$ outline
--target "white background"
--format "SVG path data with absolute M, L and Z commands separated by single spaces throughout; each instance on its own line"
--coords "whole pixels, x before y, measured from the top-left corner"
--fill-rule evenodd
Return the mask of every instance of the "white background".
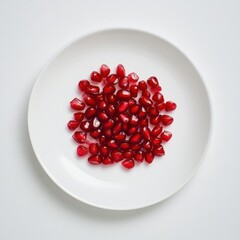
M 1 109 L 0 134 L 0 190 L 0 240 L 31 239 L 97 239 L 102 240 L 115 239 L 165 239 L 169 240 L 212 239 L 240 239 L 240 159 L 239 154 L 240 138 L 240 70 L 240 1 L 217 1 L 213 0 L 193 1 L 164 0 L 156 1 L 126 1 L 69 0 L 63 1 L 58 0 L 16 1 L 0 0 L 0 105 Z M 50 56 L 67 42 L 80 35 L 109 27 L 130 27 L 151 32 L 163 37 L 181 49 L 192 61 L 203 77 L 209 89 L 213 104 L 214 124 L 212 140 L 204 162 L 196 175 L 186 187 L 169 199 L 157 205 L 140 210 L 120 212 L 104 210 L 88 206 L 73 199 L 57 187 L 49 178 L 40 166 L 31 148 L 27 128 L 27 107 L 31 89 L 38 74 Z

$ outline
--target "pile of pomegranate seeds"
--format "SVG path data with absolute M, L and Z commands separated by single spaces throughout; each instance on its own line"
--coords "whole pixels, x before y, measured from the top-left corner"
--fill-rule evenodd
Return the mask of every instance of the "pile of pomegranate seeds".
M 82 94 L 82 99 L 74 98 L 70 103 L 71 108 L 75 110 L 74 119 L 68 122 L 68 128 L 74 132 L 73 139 L 79 144 L 77 148 L 77 156 L 83 156 L 89 154 L 88 161 L 90 164 L 97 165 L 102 164 L 106 165 L 120 162 L 125 168 L 130 169 L 134 167 L 136 162 L 141 163 L 144 161 L 149 164 L 153 161 L 155 156 L 163 156 L 165 153 L 162 143 L 167 142 L 171 139 L 172 134 L 162 128 L 169 125 L 173 122 L 173 118 L 166 113 L 176 109 L 176 104 L 171 101 L 164 101 L 164 97 L 161 92 L 161 88 L 156 77 L 152 76 L 145 81 L 140 79 L 136 73 L 126 74 L 124 66 L 120 64 L 118 65 L 115 73 L 110 74 L 110 68 L 104 64 L 100 67 L 100 72 L 93 71 L 90 76 L 90 80 L 81 80 L 77 86 Z

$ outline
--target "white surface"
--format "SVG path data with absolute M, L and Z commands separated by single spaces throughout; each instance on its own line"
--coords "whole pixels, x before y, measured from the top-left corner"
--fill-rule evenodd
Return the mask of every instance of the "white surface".
M 0 1 L 1 56 L 0 81 L 1 115 L 0 134 L 1 158 L 0 177 L 1 190 L 0 207 L 1 218 L 0 231 L 0 239 L 8 240 L 23 239 L 89 239 L 137 239 L 186 239 L 230 239 L 238 240 L 240 236 L 239 220 L 240 216 L 240 176 L 239 172 L 240 164 L 239 155 L 240 117 L 239 72 L 240 40 L 239 17 L 240 5 L 239 1 L 140 1 L 122 2 L 105 1 L 104 4 L 96 1 L 21 1 Z M 39 72 L 50 56 L 66 42 L 82 34 L 107 27 L 124 27 L 124 26 L 144 29 L 159 34 L 180 48 L 194 63 L 207 83 L 211 94 L 214 112 L 214 130 L 211 144 L 204 162 L 196 175 L 189 184 L 173 197 L 152 207 L 128 212 L 112 212 L 91 207 L 74 200 L 57 187 L 43 171 L 31 149 L 27 132 L 27 105 L 33 84 Z
M 113 29 L 94 33 L 78 39 L 72 42 L 57 54 L 48 64 L 41 73 L 33 89 L 30 100 L 28 114 L 28 122 L 30 137 L 35 153 L 44 169 L 56 184 L 73 197 L 91 205 L 114 210 L 130 210 L 152 205 L 167 198 L 176 192 L 188 181 L 199 166 L 208 143 L 211 129 L 211 112 L 208 94 L 201 78 L 194 67 L 185 56 L 172 45 L 159 37 L 141 31 L 122 29 Z M 122 63 L 128 72 L 136 71 L 142 79 L 146 79 L 152 75 L 158 76 L 166 102 L 172 100 L 177 103 L 178 107 L 176 111 L 169 113 L 175 119 L 172 125 L 164 128 L 173 132 L 173 136 L 169 144 L 163 144 L 167 155 L 160 158 L 156 157 L 151 166 L 145 163 L 138 165 L 131 171 L 124 171 L 119 163 L 112 166 L 93 166 L 88 163 L 87 156 L 80 159 L 76 156 L 76 145 L 71 137 L 72 133 L 67 130 L 66 123 L 72 118 L 73 112 L 69 110 L 69 103 L 74 97 L 79 96 L 78 85 L 79 79 L 84 79 L 89 76 L 92 70 L 98 70 L 102 63 L 107 63 L 111 69 L 115 69 L 118 63 Z

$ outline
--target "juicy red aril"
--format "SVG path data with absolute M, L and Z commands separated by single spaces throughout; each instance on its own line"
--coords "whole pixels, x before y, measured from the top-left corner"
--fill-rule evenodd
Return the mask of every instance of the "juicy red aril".
M 138 144 L 132 144 L 131 148 L 132 148 L 133 151 L 139 151 L 141 148 L 142 147 Z
M 127 134 L 130 135 L 131 135 L 137 132 L 137 128 L 135 127 L 130 127 L 128 130 Z
M 106 64 L 102 64 L 100 68 L 100 72 L 102 77 L 106 78 L 110 73 L 110 69 Z
M 110 129 L 103 129 L 102 132 L 107 138 L 110 138 L 112 135 L 112 130 Z
M 114 126 L 114 121 L 111 119 L 108 120 L 102 124 L 102 125 L 104 129 L 108 129 L 112 128 L 113 124 Z
M 163 141 L 159 138 L 157 136 L 156 138 L 152 138 L 152 140 L 151 141 L 154 146 L 160 146 L 162 142 Z
M 136 98 L 138 94 L 138 86 L 135 84 L 134 84 L 130 86 L 130 92 L 132 96 L 132 97 Z
M 122 160 L 123 158 L 123 157 L 122 153 L 118 150 L 112 150 L 111 152 L 112 160 L 113 158 L 114 162 L 118 162 Z
M 126 101 L 130 100 L 131 96 L 131 93 L 129 91 L 125 90 L 120 90 L 117 92 L 117 96 L 118 100 L 121 100 Z
M 108 157 L 104 157 L 102 161 L 103 164 L 106 165 L 113 164 L 114 163 L 112 159 L 111 158 L 107 156 Z
M 134 155 L 134 153 L 132 149 L 128 149 L 128 150 L 123 151 L 123 157 L 126 159 L 132 159 Z
M 123 167 L 128 168 L 126 169 L 130 169 L 134 167 L 134 165 L 135 165 L 133 160 L 132 159 L 130 160 L 124 160 L 122 163 Z
M 144 107 L 141 107 L 140 112 L 139 110 L 138 117 L 141 118 L 146 118 L 147 114 L 147 113 Z
M 91 83 L 87 80 L 83 80 L 79 81 L 79 82 L 78 86 L 80 91 L 85 91 L 87 86 L 91 85 L 89 84 Z
M 126 142 L 122 142 L 124 143 L 120 143 L 120 149 L 125 150 L 126 150 L 130 148 L 130 144 Z
M 102 100 L 101 99 L 98 103 L 98 107 L 100 110 L 104 110 L 107 106 L 107 105 L 106 101 Z
M 162 124 L 166 126 L 171 124 L 173 122 L 173 118 L 171 116 L 167 115 L 163 115 L 161 118 L 162 122 Z
M 125 124 L 123 123 L 128 123 L 129 121 L 129 117 L 125 114 L 121 113 L 120 115 L 119 113 L 119 118 L 122 123 Z
M 142 139 L 141 134 L 140 133 L 136 133 L 134 134 L 129 138 L 129 142 L 132 143 L 139 143 Z
M 148 119 L 146 118 L 144 119 L 140 119 L 139 122 L 139 126 L 142 127 L 147 127 L 148 125 Z
M 125 132 L 127 132 L 128 128 L 129 128 L 127 123 L 124 123 L 122 126 L 122 130 Z
M 101 131 L 102 130 L 99 129 L 95 130 L 91 132 L 90 131 L 90 136 L 95 139 L 96 139 L 101 135 Z
M 159 103 L 163 103 L 164 102 L 164 98 L 162 94 L 159 92 L 155 92 L 152 98 L 154 102 Z
M 152 106 L 150 107 L 149 107 L 148 111 L 148 115 L 151 117 L 157 117 L 159 115 L 159 111 L 154 107 Z
M 101 135 L 99 138 L 100 145 L 101 144 L 106 143 L 107 139 L 104 135 Z M 100 129 L 100 131 L 101 131 L 101 130 Z
M 97 112 L 96 108 L 92 107 L 88 107 L 90 108 L 87 108 L 85 112 L 85 116 L 87 119 L 91 119 L 95 117 Z
M 129 81 L 127 77 L 122 77 L 124 78 L 120 78 L 118 83 L 120 88 L 124 89 L 128 89 L 129 85 Z
M 77 155 L 79 156 L 83 156 L 87 154 L 88 154 L 88 150 L 87 147 L 80 145 L 77 147 Z
M 161 140 L 167 142 L 171 139 L 172 135 L 172 133 L 168 131 L 164 130 L 160 136 Z
M 129 107 L 136 104 L 138 102 L 134 99 L 132 98 L 128 101 Z
M 103 93 L 100 93 L 92 95 L 97 102 L 104 100 L 104 94 Z
M 143 127 L 141 131 L 142 134 L 144 139 L 146 140 L 150 140 L 151 138 L 151 134 L 150 129 L 146 126 L 147 127 Z
M 135 72 L 133 72 L 128 75 L 129 82 L 134 83 L 136 83 L 138 81 L 139 77 Z
M 145 161 L 150 164 L 150 162 L 151 164 L 154 158 L 154 154 L 153 156 L 152 152 L 146 152 L 145 155 Z
M 152 145 L 150 141 L 146 141 L 141 144 L 142 148 L 143 148 L 148 151 L 152 149 Z
M 134 115 L 132 115 L 129 120 L 129 124 L 132 126 L 136 126 L 138 123 L 138 118 Z
M 120 63 L 117 67 L 116 72 L 118 77 L 124 77 L 125 75 L 125 69 L 123 65 L 121 64 Z
M 162 126 L 160 125 L 156 125 L 152 130 L 151 134 L 153 137 L 157 137 L 162 131 Z
M 110 94 L 106 96 L 107 101 L 110 103 L 114 104 L 117 100 L 117 99 L 116 95 L 112 94 Z
M 155 125 L 159 124 L 161 120 L 161 116 L 159 115 L 155 117 L 150 117 L 150 123 L 154 125 Z
M 90 143 L 89 146 L 89 152 L 92 154 L 97 154 L 99 151 L 99 147 L 98 143 Z
M 87 85 L 85 92 L 91 94 L 98 94 L 100 90 L 101 89 L 97 86 L 89 85 L 88 87 Z
M 118 112 L 120 113 L 125 112 L 128 108 L 129 105 L 128 102 L 123 102 L 125 101 L 121 102 L 118 106 Z
M 79 98 L 74 98 L 70 103 L 71 108 L 74 110 L 83 110 L 85 107 L 85 103 L 78 99 Z
M 114 137 L 115 140 L 120 141 L 124 141 L 126 138 L 126 134 L 123 132 L 119 132 L 121 133 L 116 134 Z
M 147 89 L 147 85 L 145 81 L 143 80 L 142 80 L 138 82 L 138 88 L 143 91 Z
M 108 120 L 108 115 L 104 112 L 99 112 L 97 116 L 100 121 L 103 122 Z
M 158 156 L 162 156 L 166 154 L 165 153 L 164 148 L 160 145 L 161 146 L 157 146 L 153 148 L 153 151 L 154 155 Z
M 160 111 L 164 110 L 165 108 L 165 103 L 156 103 L 154 106 Z
M 140 163 L 143 162 L 144 157 L 143 152 L 144 151 L 140 151 L 138 152 L 134 155 L 134 159 L 138 162 Z
M 133 105 L 129 107 L 129 110 L 130 114 L 137 114 L 138 113 L 140 109 L 140 105 L 136 104 L 133 104 Z
M 139 98 L 139 103 L 143 106 L 148 107 L 152 105 L 154 103 L 147 97 L 143 96 Z
M 96 106 L 96 102 L 97 103 L 95 99 L 91 96 L 89 95 L 85 95 L 84 98 L 84 102 L 85 100 L 86 105 L 91 106 Z
M 68 125 L 69 130 L 73 130 L 72 131 L 76 129 L 79 125 L 79 122 L 74 120 L 71 120 L 69 121 L 67 127 Z
M 85 131 L 88 132 L 90 132 L 93 128 L 92 123 L 88 121 L 82 121 L 80 125 L 80 128 Z
M 76 131 L 72 136 L 75 141 L 79 143 L 85 143 L 86 141 L 86 135 L 87 137 L 86 132 L 80 131 Z
M 158 86 L 159 86 L 158 81 L 159 80 L 155 77 L 154 76 L 150 77 L 147 81 L 147 84 L 152 88 L 154 88 Z
M 176 103 L 175 103 L 171 101 L 167 101 L 165 104 L 165 111 L 170 111 L 175 110 L 177 106 Z
M 116 142 L 114 141 L 116 140 L 108 140 L 107 142 L 107 146 L 111 149 L 116 149 L 118 146 Z
M 102 156 L 98 155 L 93 155 L 89 157 L 88 160 L 89 163 L 94 165 L 98 165 L 102 163 L 102 158 L 103 160 Z
M 84 118 L 84 113 L 82 112 L 76 112 L 78 113 L 74 113 L 74 119 L 79 122 L 81 122 Z
M 116 88 L 112 85 L 106 85 L 105 87 L 104 85 L 103 92 L 105 94 L 113 94 L 116 90 Z
M 117 134 L 121 132 L 122 128 L 122 124 L 121 123 L 117 123 L 113 128 L 113 134 Z
M 102 80 L 102 78 L 101 74 L 95 71 L 94 70 L 91 74 L 91 76 L 90 76 L 92 81 L 99 82 L 103 81 Z
M 101 145 L 99 149 L 100 149 L 100 152 L 102 156 L 108 156 L 108 155 L 110 151 L 108 147 L 104 145 Z
M 114 105 L 110 104 L 106 107 L 106 111 L 107 113 L 108 114 L 112 116 L 114 116 L 116 112 Z
M 150 92 L 146 90 L 145 90 L 142 92 L 142 96 L 145 97 L 149 98 L 150 96 Z
M 117 82 L 117 75 L 116 74 L 113 74 L 109 75 L 106 79 L 107 83 L 114 84 L 118 83 Z

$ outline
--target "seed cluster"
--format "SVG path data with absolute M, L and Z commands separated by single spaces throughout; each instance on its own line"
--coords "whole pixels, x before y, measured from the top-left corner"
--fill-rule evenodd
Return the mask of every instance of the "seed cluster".
M 68 128 L 74 132 L 73 139 L 78 143 L 77 152 L 78 156 L 83 156 L 89 153 L 88 162 L 94 165 L 104 164 L 105 165 L 121 162 L 125 168 L 130 169 L 134 167 L 136 162 L 140 163 L 144 161 L 150 164 L 154 159 L 155 156 L 163 156 L 165 153 L 162 143 L 167 142 L 171 139 L 172 135 L 169 131 L 162 129 L 173 122 L 173 118 L 165 113 L 176 109 L 176 104 L 171 101 L 165 101 L 157 78 L 153 76 L 144 81 L 144 80 L 139 81 L 138 75 L 133 72 L 127 75 L 122 64 L 118 65 L 115 73 L 110 74 L 110 68 L 104 64 L 100 67 L 100 72 L 93 71 L 90 76 L 90 80 L 81 80 L 78 85 L 79 90 L 83 93 L 82 99 L 75 98 L 70 102 L 70 106 L 74 111 L 74 120 L 68 121 Z

